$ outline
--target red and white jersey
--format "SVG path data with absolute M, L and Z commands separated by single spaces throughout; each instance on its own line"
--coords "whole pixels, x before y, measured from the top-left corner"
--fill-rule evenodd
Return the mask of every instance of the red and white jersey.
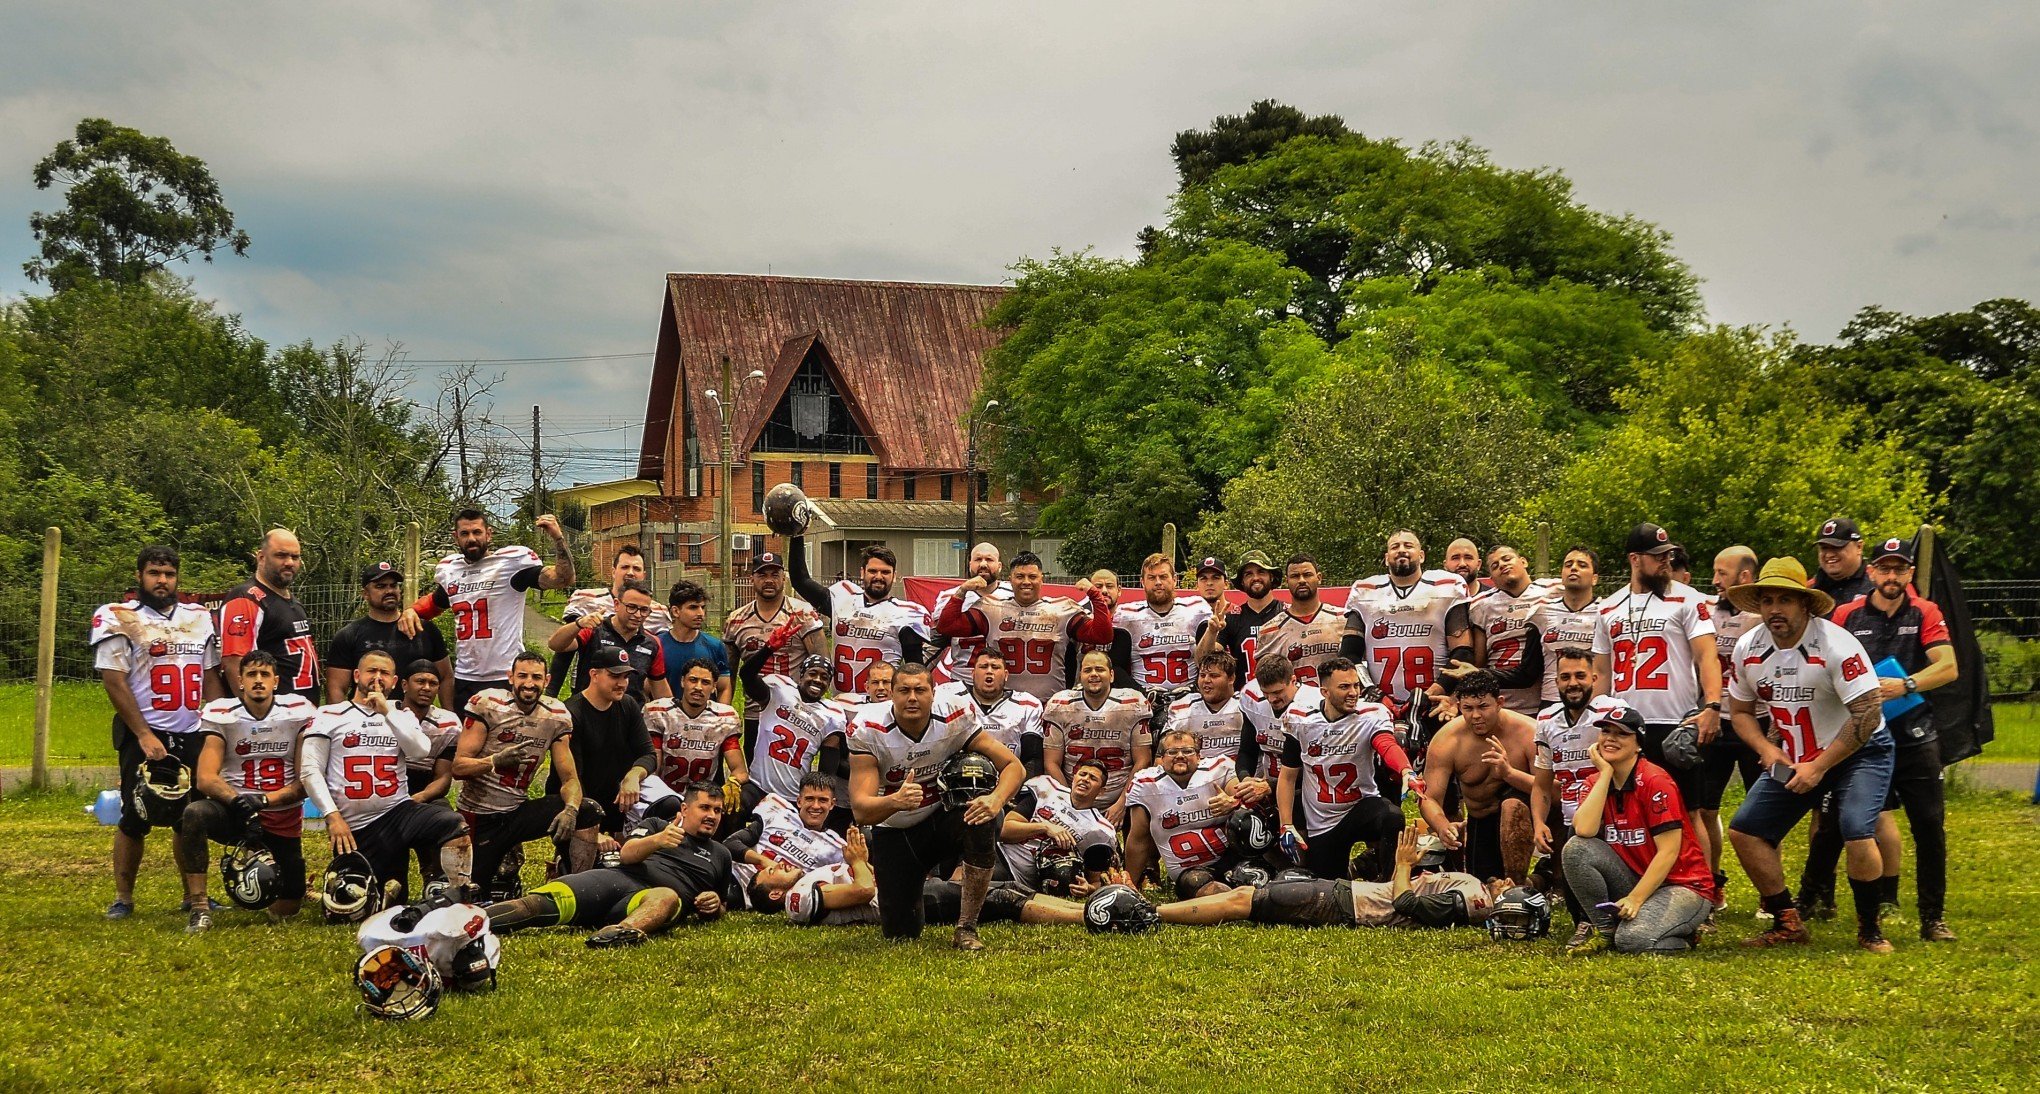
M 851 753 L 871 756 L 878 767 L 881 795 L 896 792 L 909 781 L 921 784 L 924 804 L 915 810 L 896 812 L 878 825 L 893 828 L 910 828 L 934 814 L 941 805 L 937 782 L 949 758 L 967 748 L 978 734 L 974 704 L 951 695 L 935 696 L 928 723 L 919 741 L 910 737 L 899 728 L 892 703 L 873 704 L 860 711 L 858 725 L 849 739 Z
M 932 681 L 938 685 L 952 682 L 973 683 L 971 663 L 986 639 L 981 634 L 951 638 L 930 668 Z M 974 592 L 963 593 L 963 610 L 967 611 L 979 607 L 985 599 L 1012 601 L 1013 594 L 1010 582 L 999 581 L 988 598 Z M 960 586 L 946 589 L 937 595 L 929 616 L 931 620 L 940 617 L 948 602 L 955 599 L 962 590 Z
M 1106 797 L 1114 797 L 1131 781 L 1133 748 L 1152 746 L 1151 705 L 1141 692 L 1131 689 L 1112 689 L 1097 708 L 1090 705 L 1079 687 L 1055 693 L 1043 711 L 1044 747 L 1062 749 L 1061 781 L 1068 786 L 1078 763 L 1094 757 L 1107 767 Z
M 486 682 L 507 679 L 514 656 L 523 651 L 525 590 L 535 586 L 544 564 L 532 548 L 512 545 L 494 549 L 472 564 L 460 553 L 444 556 L 434 568 L 435 597 L 455 614 L 455 646 L 454 668 L 457 679 Z
M 717 761 L 725 751 L 740 750 L 742 727 L 733 707 L 710 699 L 700 714 L 689 716 L 678 700 L 669 697 L 653 700 L 643 707 L 643 716 L 657 765 L 656 775 L 670 787 L 683 787 L 690 782 L 706 781 L 712 778 Z
M 1548 704 L 1559 701 L 1556 682 L 1558 651 L 1569 648 L 1592 651 L 1594 634 L 1599 617 L 1599 601 L 1591 598 L 1582 608 L 1575 610 L 1566 605 L 1561 591 L 1553 594 L 1544 604 L 1540 619 L 1543 665 L 1543 679 L 1540 695 L 1541 702 Z
M 205 674 L 219 665 L 219 642 L 212 615 L 200 606 L 174 602 L 164 614 L 133 599 L 100 607 L 93 615 L 89 641 L 94 650 L 94 668 L 124 673 L 146 725 L 155 733 L 189 733 L 197 730 L 204 705 Z
M 781 864 L 809 870 L 843 861 L 844 836 L 826 829 L 817 830 L 806 828 L 792 802 L 776 794 L 767 794 L 756 806 L 755 815 L 762 827 L 756 849 L 763 856 Z
M 1628 585 L 1601 600 L 1592 651 L 1611 658 L 1608 693 L 1631 704 L 1649 724 L 1677 724 L 1699 703 L 1701 694 L 1690 640 L 1715 633 L 1709 604 L 1698 592 L 1683 583 L 1673 582 L 1663 597 L 1648 593 L 1633 593 Z
M 486 730 L 478 756 L 486 760 L 524 739 L 537 743 L 524 762 L 506 772 L 491 767 L 485 774 L 463 778 L 458 803 L 462 813 L 495 814 L 518 809 L 526 799 L 534 776 L 548 760 L 553 742 L 572 734 L 572 717 L 564 703 L 552 696 L 541 696 L 536 706 L 528 712 L 518 705 L 510 691 L 492 688 L 476 694 L 469 702 L 469 723 L 479 724 Z
M 1764 624 L 1756 612 L 1738 612 L 1727 601 L 1717 601 L 1710 610 L 1715 629 L 1717 650 L 1723 677 L 1724 691 L 1733 678 L 1734 664 L 1734 648 L 1743 635 L 1754 629 L 1762 629 Z M 1723 733 L 1732 732 L 1724 720 Z
M 1597 742 L 1601 720 L 1622 710 L 1625 704 L 1606 696 L 1593 696 L 1574 721 L 1562 703 L 1553 703 L 1540 711 L 1535 732 L 1534 768 L 1550 771 L 1564 820 L 1569 826 L 1586 790 L 1586 776 L 1595 770 L 1587 751 Z
M 1308 838 L 1332 829 L 1362 798 L 1379 795 L 1375 777 L 1377 755 L 1373 741 L 1382 734 L 1394 735 L 1390 711 L 1378 704 L 1364 702 L 1343 718 L 1328 719 L 1322 706 L 1305 708 L 1293 703 L 1284 718 L 1285 732 L 1296 747 L 1302 772 L 1303 831 Z
M 797 597 L 787 596 L 780 601 L 777 610 L 769 615 L 762 615 L 755 599 L 742 605 L 727 618 L 722 637 L 728 646 L 733 663 L 738 662 L 762 649 L 768 636 L 796 614 L 806 614 L 810 621 L 798 631 L 796 638 L 801 639 L 823 628 L 823 622 L 807 602 Z M 796 658 L 806 655 L 805 641 L 789 641 L 765 660 L 762 673 L 790 674 Z
M 339 814 L 351 830 L 364 829 L 408 797 L 405 757 L 427 754 L 428 746 L 413 714 L 393 705 L 386 716 L 352 701 L 321 706 L 303 732 L 304 738 L 323 737 L 329 744 L 323 776 Z M 465 788 L 461 800 L 462 809 L 470 808 Z
M 461 716 L 434 704 L 424 713 L 412 712 L 419 722 L 421 732 L 425 734 L 431 745 L 429 754 L 421 758 L 407 758 L 407 767 L 413 770 L 429 772 L 434 769 L 439 758 L 453 754 L 462 726 Z
M 1001 653 L 1009 673 L 1008 686 L 1044 702 L 1062 688 L 1065 677 L 1065 656 L 1073 622 L 1088 615 L 1089 604 L 1062 597 L 1044 597 L 1024 607 L 1011 600 L 979 601 L 972 605 L 984 618 L 987 632 L 983 640 Z
M 1238 754 L 1244 720 L 1239 696 L 1230 697 L 1215 710 L 1201 695 L 1193 694 L 1181 698 L 1170 705 L 1164 724 L 1164 733 L 1185 729 L 1199 734 L 1201 756 L 1208 760 L 1222 757 L 1230 760 Z
M 402 906 L 385 910 L 364 921 L 357 933 L 357 940 L 364 954 L 388 945 L 404 949 L 432 964 L 444 979 L 452 977 L 455 970 L 455 955 L 474 941 L 481 939 L 489 968 L 496 968 L 500 962 L 500 942 L 490 929 L 486 912 L 476 905 L 462 903 L 445 906 L 425 913 L 409 932 L 399 931 L 393 920 L 405 910 Z
M 1195 676 L 1194 651 L 1200 631 L 1211 615 L 1210 605 L 1200 597 L 1177 598 L 1169 609 L 1158 612 L 1145 601 L 1118 607 L 1113 620 L 1114 629 L 1126 631 L 1130 641 L 1133 681 L 1142 689 L 1166 688 L 1191 684 Z
M 1832 744 L 1851 719 L 1847 703 L 1878 690 L 1879 682 L 1863 646 L 1850 631 L 1821 617 L 1810 621 L 1797 646 L 1781 650 L 1767 627 L 1753 628 L 1738 641 L 1733 654 L 1734 673 L 1730 683 L 1730 697 L 1769 708 L 1773 729 L 1779 734 L 1790 763 L 1802 763 L 1816 758 Z M 1879 731 L 1884 725 L 1880 710 Z
M 898 634 L 904 629 L 913 631 L 925 641 L 931 634 L 927 609 L 919 603 L 891 596 L 872 604 L 868 602 L 862 587 L 846 579 L 829 586 L 832 607 L 831 630 L 834 641 L 834 690 L 840 700 L 862 701 L 870 666 L 879 662 L 899 663 L 903 654 Z
M 1293 673 L 1301 685 L 1316 685 L 1323 665 L 1339 656 L 1340 647 L 1347 628 L 1345 618 L 1336 610 L 1322 604 L 1307 616 L 1297 616 L 1286 608 L 1272 616 L 1255 634 L 1256 659 L 1279 655 L 1285 656 L 1291 661 Z
M 1448 657 L 1446 622 L 1451 609 L 1467 600 L 1466 584 L 1459 576 L 1443 570 L 1427 570 L 1407 589 L 1399 589 L 1386 573 L 1353 583 L 1346 602 L 1347 632 L 1364 636 L 1371 679 L 1400 705 L 1407 702 L 1411 693 L 1427 689 Z
M 960 681 L 942 686 L 939 692 L 955 696 L 969 702 L 975 707 L 979 728 L 1017 755 L 1025 736 L 1040 737 L 1043 732 L 1041 718 L 1044 704 L 1030 695 L 1007 688 L 988 703 L 978 697 L 973 689 Z
M 1322 703 L 1322 694 L 1316 687 L 1306 684 L 1297 685 L 1290 703 L 1279 710 L 1274 710 L 1257 681 L 1250 681 L 1238 697 L 1243 718 L 1254 734 L 1260 752 L 1258 770 L 1241 773 L 1246 777 L 1258 777 L 1272 781 L 1278 777 L 1286 729 L 1282 718 L 1290 709 L 1307 710 L 1319 707 Z
M 1213 812 L 1212 799 L 1220 795 L 1236 777 L 1230 758 L 1203 759 L 1184 785 L 1180 784 L 1157 764 L 1136 774 L 1127 798 L 1127 807 L 1140 806 L 1147 810 L 1149 833 L 1162 858 L 1167 876 L 1172 883 L 1183 870 L 1214 864 L 1226 854 L 1228 842 L 1224 819 Z
M 790 799 L 798 799 L 801 776 L 813 768 L 820 745 L 830 736 L 846 733 L 850 706 L 824 698 L 811 703 L 803 701 L 797 684 L 788 676 L 773 674 L 762 677 L 767 693 L 759 698 L 759 727 L 748 763 L 749 778 L 763 790 Z
M 853 885 L 854 877 L 849 867 L 839 862 L 810 869 L 783 895 L 783 913 L 790 922 L 800 925 L 850 926 L 876 924 L 879 920 L 876 892 L 868 903 L 854 907 L 831 909 L 825 907 L 822 890 L 824 886 Z
M 288 789 L 298 781 L 296 760 L 299 736 L 318 711 L 310 701 L 289 692 L 274 695 L 269 711 L 261 718 L 254 717 L 240 699 L 221 699 L 205 705 L 197 732 L 220 737 L 225 749 L 219 775 L 238 794 L 265 794 Z M 301 808 L 295 803 L 271 811 L 297 818 Z
M 1081 807 L 1072 802 L 1070 789 L 1046 774 L 1026 780 L 1016 799 L 1023 804 L 1031 797 L 1031 805 L 1023 819 L 1039 823 L 1058 823 L 1075 836 L 1075 850 L 1081 853 L 1095 845 L 1117 849 L 1118 829 L 1107 819 L 1103 810 L 1096 805 Z M 1030 891 L 1038 888 L 1038 855 L 1054 845 L 1051 840 L 1041 838 L 1019 843 L 1000 842 L 999 848 L 1013 877 Z
M 576 589 L 569 597 L 561 616 L 562 624 L 586 620 L 588 627 L 613 614 L 615 610 L 614 594 L 611 589 Z M 656 596 L 650 612 L 641 625 L 643 630 L 654 635 L 664 634 L 671 629 L 672 622 L 669 606 L 657 602 Z
M 1521 594 L 1512 595 L 1498 585 L 1482 589 L 1468 601 L 1469 623 L 1485 633 L 1486 667 L 1498 673 L 1512 672 L 1523 664 L 1528 642 L 1540 641 L 1545 613 L 1551 602 L 1560 597 L 1557 581 L 1530 581 Z M 1542 684 L 1540 680 L 1525 687 L 1504 690 L 1502 697 L 1505 707 L 1535 717 L 1542 707 Z

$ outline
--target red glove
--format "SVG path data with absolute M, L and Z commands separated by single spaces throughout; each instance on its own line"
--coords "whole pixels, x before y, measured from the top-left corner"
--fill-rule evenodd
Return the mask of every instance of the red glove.
M 776 651 L 784 647 L 794 636 L 799 625 L 799 620 L 791 620 L 772 631 L 767 637 L 765 643 L 767 648 Z

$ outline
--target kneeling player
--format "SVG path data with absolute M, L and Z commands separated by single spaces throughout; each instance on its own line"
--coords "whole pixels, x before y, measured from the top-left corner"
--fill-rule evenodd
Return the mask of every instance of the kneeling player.
M 1267 787 L 1258 780 L 1246 782 L 1236 778 L 1231 757 L 1202 759 L 1202 744 L 1196 731 L 1175 728 L 1162 734 L 1160 763 L 1135 775 L 1128 797 L 1129 827 L 1126 858 L 1129 874 L 1141 878 L 1159 854 L 1167 882 L 1172 884 L 1179 899 L 1225 891 L 1224 875 L 1239 858 L 1230 846 L 1225 817 L 1267 795 Z
M 1419 801 L 1421 813 L 1449 850 L 1464 850 L 1466 871 L 1482 878 L 1503 876 L 1526 880 L 1534 837 L 1529 796 L 1534 786 L 1536 720 L 1504 706 L 1499 679 L 1485 669 L 1476 669 L 1462 676 L 1455 692 L 1459 713 L 1428 743 L 1424 770 L 1425 790 Z M 1463 829 L 1447 815 L 1448 794 L 1456 786 L 1468 815 Z
M 1376 786 L 1376 757 L 1398 776 L 1407 774 L 1410 764 L 1396 741 L 1388 709 L 1363 699 L 1363 681 L 1355 663 L 1340 656 L 1320 668 L 1321 708 L 1301 711 L 1293 704 L 1284 718 L 1285 735 L 1275 802 L 1282 820 L 1284 850 L 1318 877 L 1340 879 L 1352 876 L 1352 848 L 1363 841 L 1370 846 L 1370 865 L 1362 876 L 1377 878 L 1388 872 L 1376 864 L 1405 822 L 1398 804 L 1385 799 Z M 1302 825 L 1298 827 L 1295 802 L 1302 798 Z
M 273 856 L 277 886 L 267 910 L 274 920 L 296 915 L 305 893 L 305 866 L 302 848 L 302 789 L 297 779 L 296 758 L 300 733 L 317 712 L 312 703 L 297 694 L 277 694 L 277 660 L 265 650 L 251 650 L 238 664 L 236 687 L 239 698 L 215 700 L 203 709 L 198 730 L 203 742 L 196 767 L 196 787 L 202 798 L 190 803 L 178 821 L 178 840 L 196 844 L 186 849 L 185 857 L 192 861 L 204 860 L 206 839 L 232 846 L 253 842 Z
M 1329 880 L 1274 881 L 1258 887 L 1237 889 L 1160 906 L 1160 916 L 1165 923 L 1202 925 L 1241 921 L 1275 925 L 1373 927 L 1447 927 L 1480 925 L 1488 918 L 1497 898 L 1512 885 L 1505 878 L 1486 883 L 1466 873 L 1438 872 L 1411 879 L 1411 870 L 1422 855 L 1416 830 L 1405 828 L 1397 841 L 1394 872 L 1389 882 Z
M 507 857 L 522 862 L 522 844 L 549 835 L 554 843 L 571 865 L 583 868 L 592 864 L 603 811 L 583 799 L 576 759 L 571 750 L 572 720 L 565 704 L 546 694 L 547 676 L 544 659 L 528 651 L 518 654 L 510 666 L 509 689 L 489 689 L 472 696 L 456 749 L 453 772 L 463 780 L 459 803 L 474 842 L 473 874 L 497 893 L 513 888 L 498 876 Z M 560 791 L 535 799 L 527 796 L 538 771 L 549 757 Z
M 673 823 L 651 818 L 630 829 L 621 850 L 622 866 L 577 872 L 538 887 L 520 898 L 487 906 L 491 927 L 498 932 L 559 925 L 601 928 L 586 941 L 591 948 L 635 945 L 690 914 L 707 921 L 725 913 L 724 895 L 733 883 L 731 852 L 713 838 L 723 816 L 722 790 L 708 783 L 693 783 L 684 788 L 682 810 Z

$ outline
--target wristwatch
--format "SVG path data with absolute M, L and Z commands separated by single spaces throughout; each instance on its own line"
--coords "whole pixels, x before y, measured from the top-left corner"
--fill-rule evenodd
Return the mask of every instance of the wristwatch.
M 1712 710 L 1718 713 L 1722 711 L 1722 704 L 1718 701 L 1705 703 L 1702 709 Z
M 1916 681 L 1913 676 L 1908 675 L 1904 680 L 1904 686 L 1906 694 L 1911 695 L 1916 694 L 1919 689 Z

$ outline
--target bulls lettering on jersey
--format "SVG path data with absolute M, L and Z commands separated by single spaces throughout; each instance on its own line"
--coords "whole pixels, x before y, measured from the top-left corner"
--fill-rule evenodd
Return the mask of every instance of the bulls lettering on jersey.
M 879 826 L 898 828 L 912 827 L 933 814 L 942 805 L 937 780 L 950 757 L 968 748 L 978 733 L 974 704 L 951 695 L 937 695 L 932 705 L 928 724 L 919 740 L 915 740 L 899 729 L 892 702 L 872 704 L 860 711 L 857 727 L 848 739 L 851 753 L 872 756 L 879 774 L 880 794 L 894 794 L 910 781 L 921 784 L 924 804 L 917 809 L 892 813 Z
M 1229 846 L 1224 819 L 1214 812 L 1212 799 L 1222 794 L 1236 777 L 1231 759 L 1203 759 L 1184 785 L 1157 766 L 1147 768 L 1135 777 L 1127 799 L 1127 807 L 1140 806 L 1147 810 L 1150 837 L 1160 852 L 1168 878 L 1173 881 L 1186 869 L 1209 866 L 1223 858 Z
M 1575 720 L 1562 703 L 1551 704 L 1540 712 L 1535 731 L 1536 756 L 1533 763 L 1536 768 L 1550 771 L 1565 823 L 1569 825 L 1585 792 L 1585 776 L 1595 770 L 1588 751 L 1597 742 L 1601 720 L 1621 711 L 1625 705 L 1607 696 L 1592 697 Z
M 1540 641 L 1545 614 L 1551 602 L 1559 599 L 1560 591 L 1556 581 L 1531 581 L 1520 594 L 1511 594 L 1498 585 L 1483 589 L 1468 602 L 1468 622 L 1485 635 L 1486 667 L 1497 673 L 1511 673 L 1523 665 L 1528 643 Z M 1503 692 L 1504 706 L 1534 717 L 1542 707 L 1542 680 L 1524 687 L 1507 689 Z
M 524 802 L 538 770 L 547 762 L 553 742 L 572 733 L 572 718 L 565 705 L 553 696 L 541 696 L 536 707 L 528 713 L 517 704 L 511 692 L 501 689 L 489 689 L 478 694 L 469 702 L 470 722 L 482 726 L 485 735 L 478 757 L 487 759 L 525 739 L 534 743 L 525 760 L 508 771 L 499 771 L 492 765 L 486 773 L 463 779 L 458 804 L 463 813 L 495 814 L 514 810 Z
M 1069 689 L 1053 695 L 1043 711 L 1044 747 L 1062 749 L 1061 780 L 1066 786 L 1073 777 L 1076 765 L 1086 759 L 1097 759 L 1107 768 L 1106 797 L 1114 797 L 1130 782 L 1134 748 L 1152 746 L 1151 726 L 1152 708 L 1143 694 L 1132 689 L 1112 689 L 1099 706 L 1091 706 L 1081 689 Z
M 1164 724 L 1164 734 L 1186 729 L 1199 735 L 1200 753 L 1204 759 L 1224 758 L 1231 759 L 1238 754 L 1244 720 L 1238 695 L 1214 708 L 1200 695 L 1193 694 L 1179 699 L 1170 705 Z
M 734 708 L 711 699 L 698 715 L 689 715 L 677 699 L 663 698 L 649 702 L 643 709 L 643 717 L 657 765 L 656 775 L 670 787 L 685 787 L 688 783 L 708 781 L 712 778 L 717 762 L 724 752 L 740 749 L 742 731 Z
M 1094 847 L 1117 848 L 1117 829 L 1097 806 L 1078 807 L 1072 800 L 1070 790 L 1047 774 L 1029 778 L 1014 799 L 1016 810 L 1028 821 L 1059 824 L 1075 837 L 1075 850 L 1080 854 Z M 1020 843 L 999 843 L 999 849 L 1015 879 L 1031 891 L 1038 887 L 1038 856 L 1055 844 L 1046 837 Z
M 1363 636 L 1371 676 L 1379 687 L 1399 704 L 1406 702 L 1412 693 L 1430 687 L 1448 656 L 1446 625 L 1451 609 L 1466 600 L 1466 583 L 1457 575 L 1441 570 L 1426 570 L 1409 589 L 1398 588 L 1388 575 L 1379 575 L 1354 583 L 1346 601 L 1347 632 Z
M 1725 600 L 1716 602 L 1711 609 L 1712 622 L 1715 626 L 1716 645 L 1725 689 L 1732 680 L 1734 668 L 1734 648 L 1744 634 L 1763 626 L 1761 618 L 1756 612 L 1738 612 Z M 1724 721 L 1723 733 L 1732 732 Z
M 792 803 L 776 794 L 767 794 L 756 807 L 755 815 L 760 824 L 760 837 L 755 849 L 759 854 L 780 864 L 810 870 L 843 861 L 844 836 L 826 829 L 816 830 L 807 828 Z
M 413 715 L 394 706 L 386 716 L 352 701 L 321 707 L 306 728 L 303 736 L 326 738 L 329 748 L 323 775 L 338 812 L 351 830 L 364 829 L 408 797 L 405 757 L 424 754 L 428 747 Z M 463 809 L 469 806 L 463 790 Z
M 824 699 L 811 703 L 803 701 L 797 684 L 787 676 L 775 674 L 763 677 L 767 693 L 761 697 L 759 727 L 747 768 L 751 778 L 762 790 L 797 800 L 800 778 L 812 768 L 821 744 L 831 736 L 845 734 L 850 706 Z
M 1393 723 L 1386 707 L 1364 702 L 1344 717 L 1331 719 L 1322 707 L 1300 708 L 1293 703 L 1285 717 L 1284 765 L 1302 769 L 1301 796 L 1304 808 L 1303 830 L 1308 838 L 1332 829 L 1363 798 L 1379 795 L 1375 778 L 1376 760 L 1375 739 L 1385 734 L 1393 736 Z
M 931 668 L 931 680 L 936 684 L 961 682 L 967 685 L 975 681 L 970 665 L 985 642 L 984 634 L 971 634 L 953 637 Z M 936 596 L 930 619 L 940 618 L 948 604 L 962 594 L 961 610 L 968 611 L 977 607 L 988 598 L 976 592 L 964 592 L 958 587 L 943 590 Z M 999 581 L 988 599 L 1010 602 L 1014 596 L 1010 583 Z
M 1753 628 L 1740 639 L 1734 651 L 1734 673 L 1730 686 L 1731 698 L 1767 708 L 1789 761 L 1796 764 L 1815 759 L 1831 745 L 1850 721 L 1849 702 L 1878 690 L 1879 681 L 1860 642 L 1844 628 L 1823 618 L 1812 618 L 1796 647 L 1781 650 L 1767 627 Z M 1880 710 L 1879 731 L 1884 727 Z
M 446 556 L 434 567 L 434 590 L 420 601 L 420 615 L 430 618 L 449 608 L 455 614 L 455 674 L 458 679 L 488 682 L 507 678 L 512 661 L 523 648 L 525 591 L 537 585 L 544 566 L 536 552 L 526 546 L 499 547 L 471 564 L 462 553 Z
M 89 639 L 97 670 L 123 673 L 146 725 L 155 733 L 187 733 L 197 730 L 204 707 L 205 675 L 219 664 L 220 649 L 212 616 L 199 606 L 173 602 L 164 613 L 133 599 L 121 603 L 104 605 L 94 612 Z
M 1611 694 L 1626 701 L 1641 714 L 1647 724 L 1676 724 L 1699 703 L 1701 694 L 1690 640 L 1715 633 L 1708 604 L 1695 589 L 1674 581 L 1663 596 L 1634 592 L 1627 586 L 1601 600 L 1592 653 L 1610 656 L 1610 678 L 1602 682 Z
M 1044 597 L 1025 607 L 1011 601 L 980 601 L 973 606 L 984 626 L 984 642 L 1001 654 L 1009 672 L 1009 686 L 1044 703 L 1064 685 L 1068 640 L 1087 619 L 1091 606 L 1063 597 Z
M 1543 674 L 1540 696 L 1542 702 L 1547 704 L 1559 701 L 1556 681 L 1558 652 L 1567 648 L 1591 651 L 1599 612 L 1598 601 L 1590 599 L 1581 609 L 1568 608 L 1561 593 L 1552 596 L 1546 603 L 1542 612 L 1541 627 Z
M 254 580 L 232 589 L 219 610 L 220 656 L 237 658 L 259 648 L 278 658 L 279 690 L 314 698 L 318 693 L 320 678 L 317 654 L 308 616 L 299 600 L 281 595 Z
M 316 714 L 318 708 L 301 696 L 278 692 L 265 715 L 257 719 L 239 699 L 219 699 L 205 706 L 197 731 L 219 737 L 225 749 L 219 775 L 236 794 L 265 794 L 287 790 L 298 782 L 296 757 L 300 734 Z M 296 802 L 264 812 L 263 825 L 277 835 L 292 836 L 298 832 L 303 811 Z
M 1256 657 L 1286 656 L 1291 662 L 1294 676 L 1302 684 L 1315 685 L 1324 664 L 1338 657 L 1341 643 L 1347 628 L 1344 617 L 1332 608 L 1321 606 L 1307 616 L 1297 616 L 1285 608 L 1265 622 L 1255 635 Z
M 1145 601 L 1118 607 L 1112 625 L 1128 634 L 1132 659 L 1131 670 L 1135 685 L 1144 689 L 1167 688 L 1189 685 L 1195 679 L 1194 652 L 1200 631 L 1211 615 L 1210 605 L 1200 597 L 1178 598 L 1168 610 L 1158 612 Z
M 881 661 L 896 663 L 902 658 L 901 630 L 911 631 L 925 641 L 930 635 L 927 611 L 921 604 L 891 596 L 871 604 L 860 586 L 847 580 L 830 585 L 831 631 L 835 645 L 834 690 L 840 698 L 854 702 L 862 698 L 871 666 Z
M 1304 684 L 1296 685 L 1290 703 L 1279 710 L 1274 709 L 1256 681 L 1250 681 L 1238 699 L 1244 721 L 1252 730 L 1259 752 L 1259 759 L 1254 770 L 1242 772 L 1244 777 L 1257 777 L 1272 781 L 1278 777 L 1285 735 L 1284 716 L 1290 709 L 1307 710 L 1321 706 L 1323 696 L 1315 686 Z

